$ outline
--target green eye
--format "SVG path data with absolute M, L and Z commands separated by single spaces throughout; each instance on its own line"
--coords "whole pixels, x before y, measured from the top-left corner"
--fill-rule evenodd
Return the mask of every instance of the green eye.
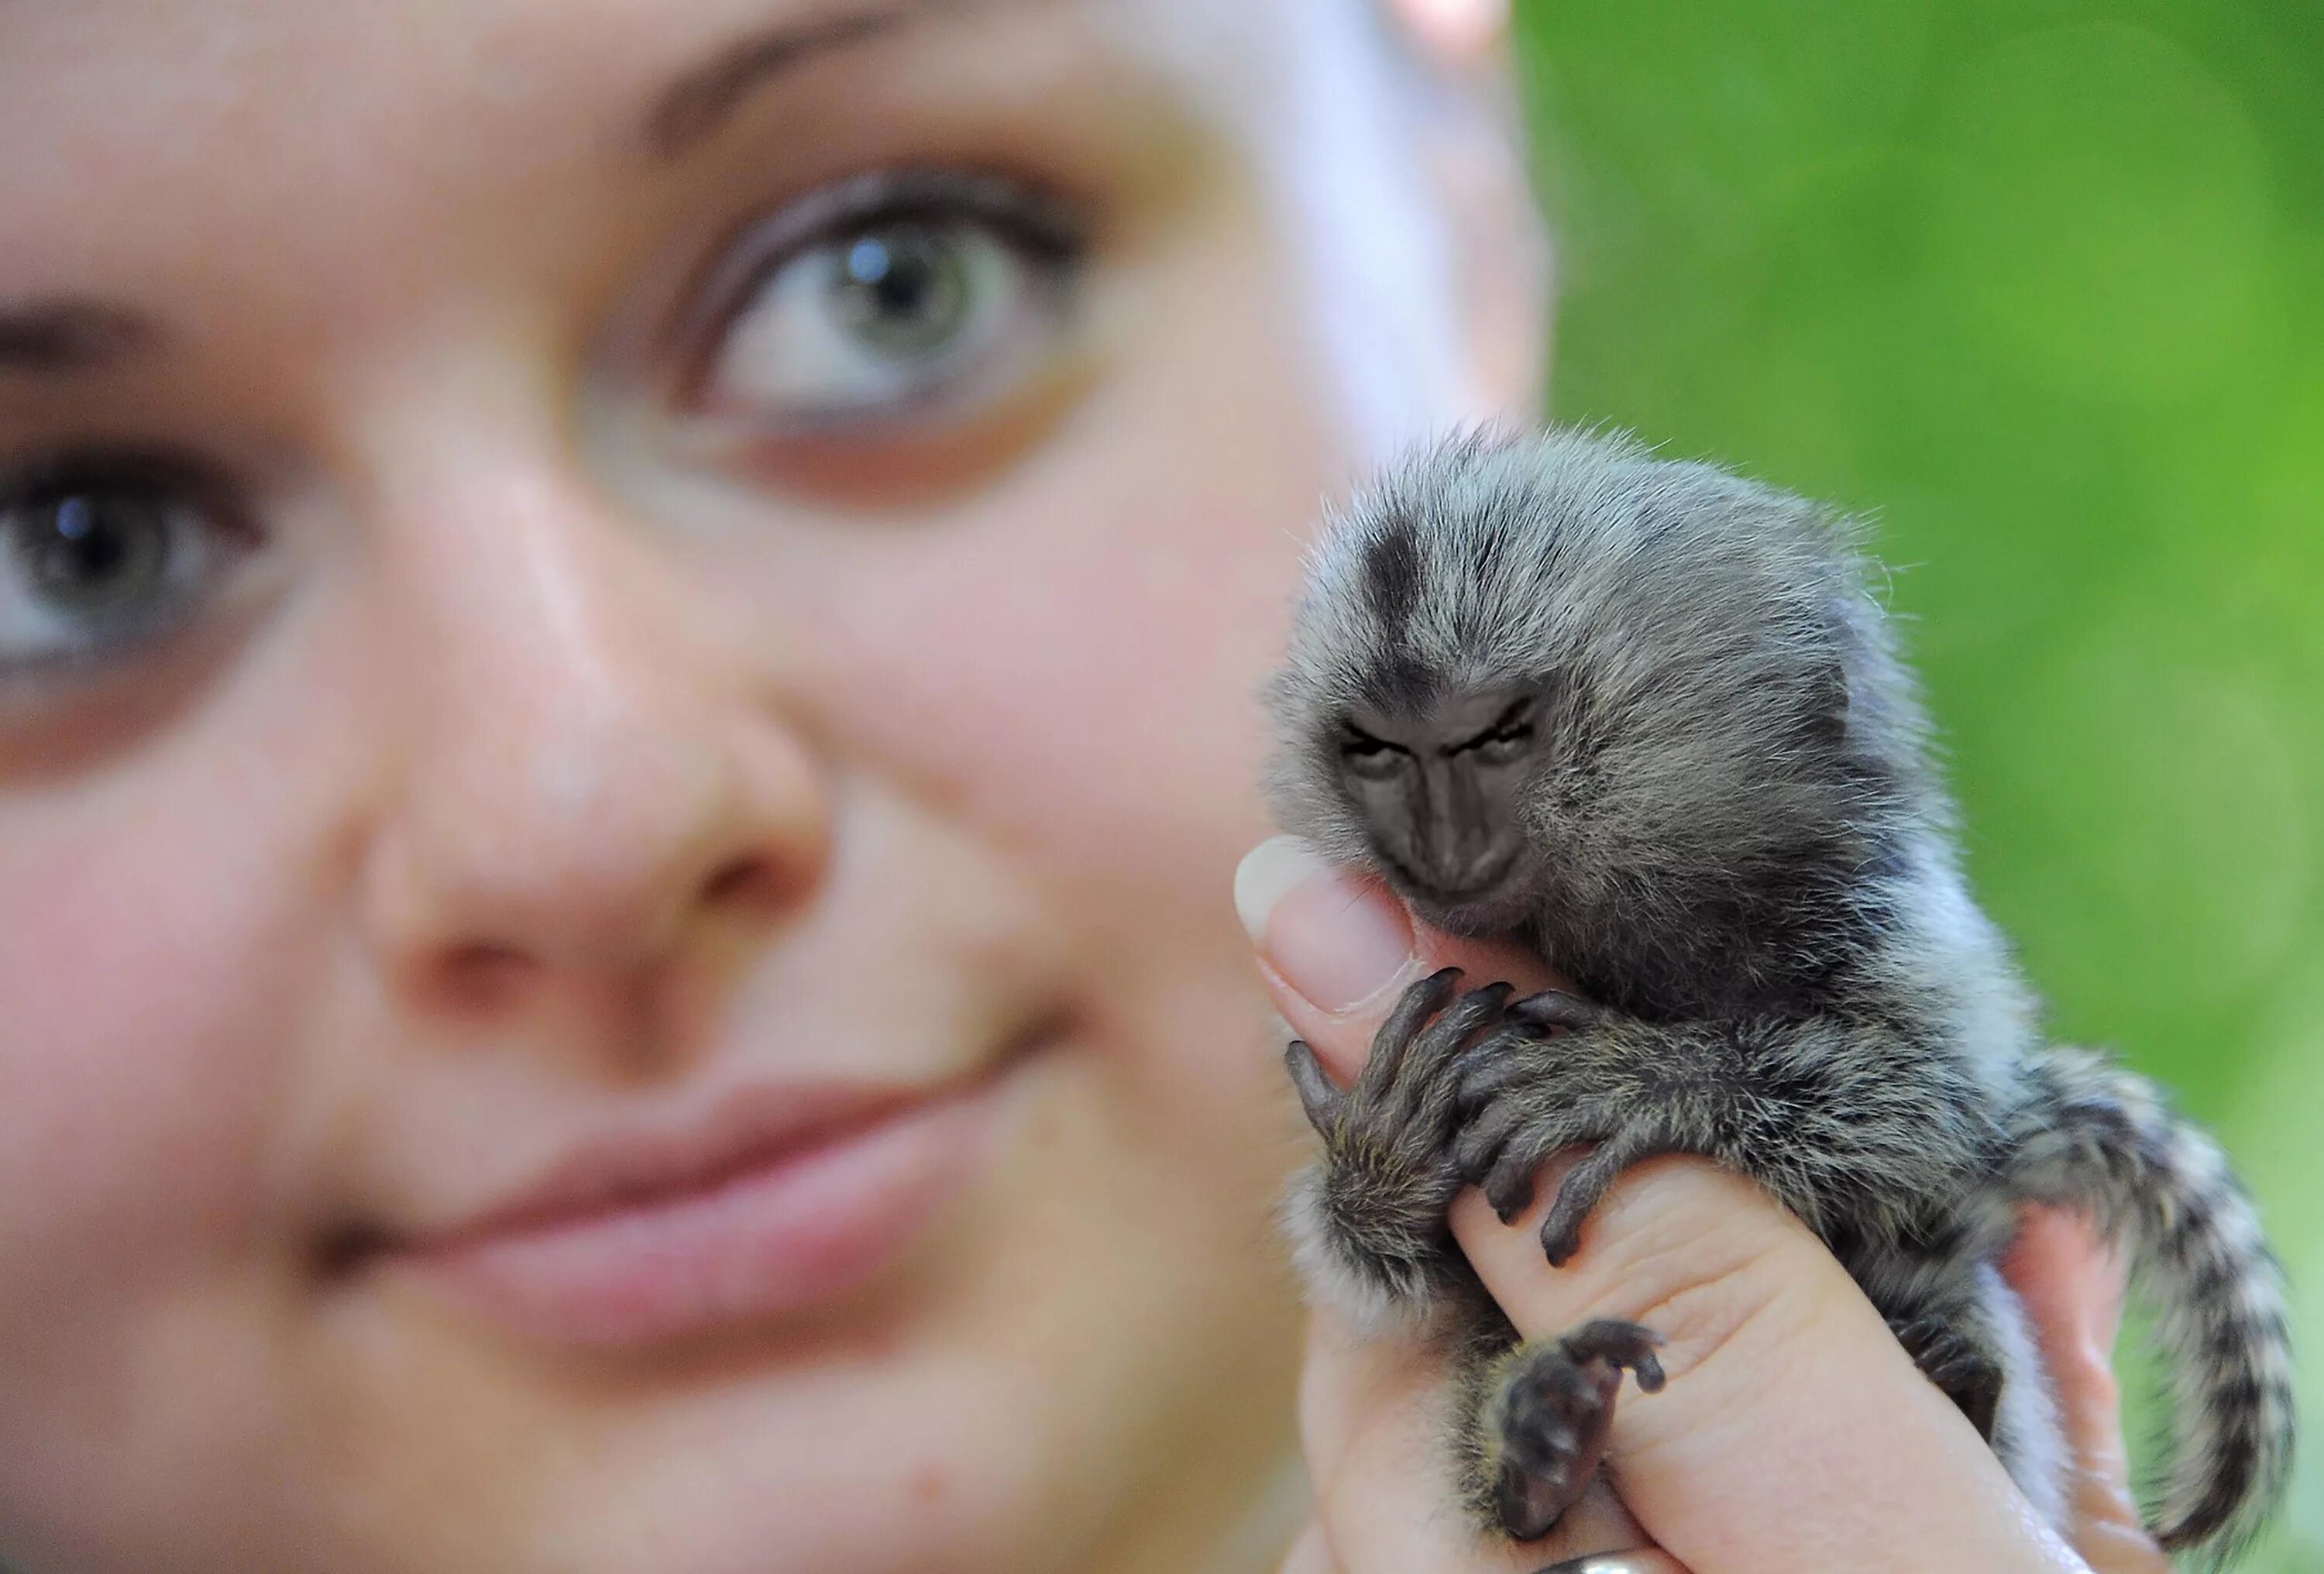
M 769 220 L 735 260 L 743 282 L 715 312 L 717 329 L 694 395 L 706 409 L 774 433 L 838 427 L 869 428 L 968 411 L 1006 394 L 1063 350 L 1085 247 L 1076 219 L 1056 201 L 1000 177 L 924 170 L 862 176 L 805 198 Z
M 853 240 L 835 259 L 838 276 L 833 287 L 837 317 L 861 343 L 882 354 L 899 358 L 939 354 L 961 332 L 973 315 L 974 281 L 959 237 L 914 222 L 886 226 Z

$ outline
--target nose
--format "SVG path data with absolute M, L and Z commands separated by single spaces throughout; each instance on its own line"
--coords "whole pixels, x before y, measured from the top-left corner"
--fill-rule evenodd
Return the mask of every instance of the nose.
M 400 757 L 364 841 L 363 921 L 391 986 L 435 1000 L 514 984 L 632 980 L 676 954 L 705 926 L 768 925 L 805 899 L 818 879 L 828 841 L 826 792 L 816 761 L 735 657 L 725 657 L 691 627 L 681 585 L 633 531 L 611 523 L 552 476 L 525 474 L 438 492 L 427 518 L 396 520 L 384 647 L 402 672 L 393 694 L 406 718 Z M 458 509 L 443 507 L 445 491 L 466 491 Z
M 1474 890 L 1498 875 L 1514 841 L 1516 827 L 1506 796 L 1493 791 L 1469 758 L 1435 755 L 1420 761 L 1425 781 L 1416 827 L 1421 868 L 1440 890 L 1450 893 Z

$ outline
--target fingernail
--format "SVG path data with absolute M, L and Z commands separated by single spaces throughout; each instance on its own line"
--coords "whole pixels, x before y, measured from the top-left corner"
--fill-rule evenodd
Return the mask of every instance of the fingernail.
M 1536 1574 L 1685 1574 L 1680 1566 L 1665 1553 L 1651 1549 L 1621 1553 L 1600 1554 L 1564 1560 L 1537 1570 Z
M 1379 883 L 1333 869 L 1297 839 L 1278 836 L 1256 847 L 1238 868 L 1234 887 L 1237 909 L 1248 934 L 1280 978 L 1319 1008 L 1333 1014 L 1351 1008 L 1396 981 L 1413 962 L 1413 934 L 1402 906 Z

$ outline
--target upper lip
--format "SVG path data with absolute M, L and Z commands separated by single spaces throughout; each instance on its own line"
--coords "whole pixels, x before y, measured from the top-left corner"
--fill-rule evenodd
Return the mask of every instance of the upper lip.
M 494 1236 L 523 1232 L 706 1190 L 737 1174 L 853 1135 L 903 1110 L 941 1098 L 949 1089 L 828 1083 L 806 1085 L 763 1085 L 737 1089 L 696 1118 L 602 1134 L 577 1142 L 503 1197 L 404 1245 L 429 1250 L 451 1249 Z

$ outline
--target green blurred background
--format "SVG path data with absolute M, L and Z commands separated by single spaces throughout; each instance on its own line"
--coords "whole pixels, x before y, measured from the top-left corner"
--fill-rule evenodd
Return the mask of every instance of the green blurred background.
M 1545 194 L 1559 235 L 1561 299 L 1553 407 L 1563 419 L 1604 419 L 1873 513 L 1967 812 L 1972 873 L 2070 1038 L 2106 1043 L 2172 1084 L 2236 1152 L 2300 1286 L 2324 1284 L 2324 10 L 2306 0 L 1624 0 L 1618 5 L 1517 0 L 1517 27 Z M 2250 1568 L 2324 1569 L 2324 1460 L 2303 1459 L 2290 1521 Z M 2297 1309 L 2311 1433 L 2324 1385 L 2324 1311 L 2304 1296 Z

